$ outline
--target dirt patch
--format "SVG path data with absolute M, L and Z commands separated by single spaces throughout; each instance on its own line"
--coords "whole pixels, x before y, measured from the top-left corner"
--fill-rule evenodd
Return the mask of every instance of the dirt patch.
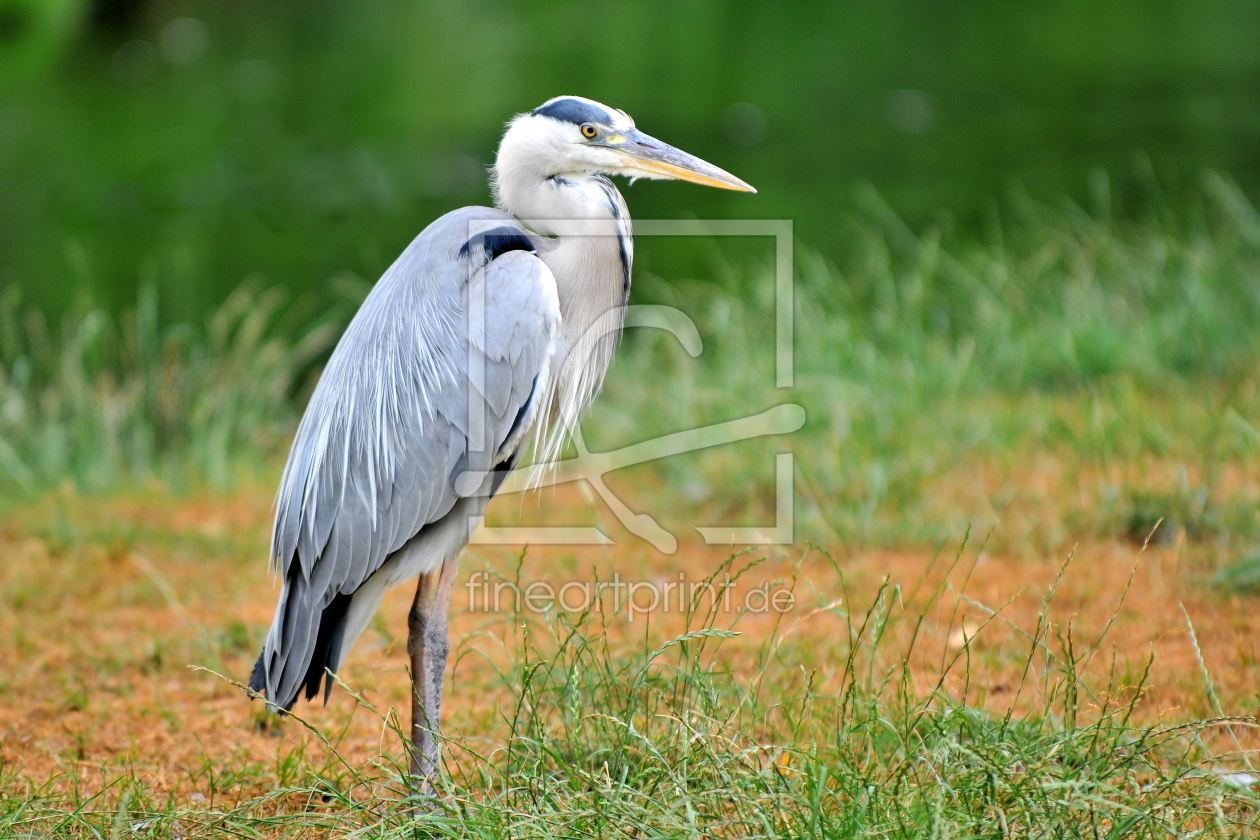
M 0 756 L 9 785 L 38 784 L 53 777 L 91 789 L 121 772 L 142 775 L 150 786 L 199 803 L 224 804 L 284 781 L 294 753 L 305 751 L 315 763 L 332 759 L 295 720 L 277 721 L 226 681 L 186 666 L 197 664 L 239 680 L 247 677 L 278 593 L 264 562 L 271 489 L 255 488 L 225 499 L 209 496 L 172 500 L 159 493 L 119 499 L 86 499 L 61 494 L 7 515 L 0 525 L 0 701 Z M 740 560 L 760 559 L 718 608 L 718 624 L 737 623 L 743 635 L 726 646 L 727 655 L 754 665 L 771 636 L 804 651 L 820 691 L 837 681 L 848 648 L 846 614 L 859 623 L 883 586 L 902 614 L 888 657 L 909 649 L 916 681 L 927 687 L 942 679 L 950 692 L 984 709 L 1038 708 L 1040 684 L 1022 676 L 1043 601 L 1060 571 L 1064 575 L 1049 604 L 1055 624 L 1048 644 L 1058 651 L 1069 637 L 1078 653 L 1098 682 L 1131 687 L 1155 657 L 1138 713 L 1145 722 L 1255 713 L 1260 615 L 1255 600 L 1204 587 L 1181 542 L 1140 550 L 1119 539 L 1082 542 L 1064 572 L 1065 556 L 976 552 L 874 551 L 831 545 L 835 560 L 805 547 L 770 547 Z M 545 583 L 556 594 L 569 583 L 640 582 L 678 597 L 678 586 L 700 583 L 729 557 L 732 549 L 683 538 L 677 552 L 667 556 L 622 530 L 578 490 L 566 487 L 549 494 L 544 515 L 529 509 L 533 521 L 600 526 L 617 542 L 609 547 L 538 546 L 521 556 L 520 547 L 474 546 L 466 551 L 453 605 L 453 660 L 445 709 L 447 726 L 469 740 L 492 739 L 502 730 L 504 691 L 498 673 L 511 659 L 512 603 L 478 600 L 489 582 Z M 392 591 L 344 669 L 343 678 L 382 710 L 406 708 L 405 616 L 411 591 Z M 397 740 L 380 721 L 337 690 L 327 707 L 304 703 L 297 711 L 329 736 L 348 760 L 359 763 L 399 754 Z M 685 616 L 668 599 L 654 611 L 610 611 L 607 625 L 619 644 L 649 644 L 685 630 Z M 792 592 L 790 609 L 760 609 L 746 597 L 757 589 Z M 507 501 L 494 514 L 500 525 L 520 517 L 523 507 Z M 1217 695 L 1209 695 L 1190 627 Z M 567 606 L 579 604 L 579 588 L 569 588 Z M 650 601 L 647 587 L 637 590 L 639 608 Z

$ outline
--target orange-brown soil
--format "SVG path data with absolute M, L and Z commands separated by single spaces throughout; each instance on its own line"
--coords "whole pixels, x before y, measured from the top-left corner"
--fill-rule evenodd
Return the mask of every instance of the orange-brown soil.
M 283 778 L 286 757 L 299 748 L 319 757 L 322 749 L 291 719 L 277 725 L 233 685 L 189 664 L 201 664 L 241 681 L 247 677 L 278 592 L 265 560 L 271 491 L 261 487 L 227 497 L 164 498 L 160 491 L 94 500 L 63 492 L 4 515 L 0 526 L 0 755 L 9 783 L 78 782 L 88 791 L 128 771 L 181 800 L 201 803 L 235 798 Z M 898 609 L 911 617 L 921 610 L 928 616 L 911 659 L 923 688 L 936 682 L 942 661 L 959 658 L 946 681 L 947 690 L 989 710 L 1040 703 L 1035 684 L 1017 691 L 1029 644 L 1013 627 L 1033 631 L 1042 600 L 1063 564 L 1065 551 L 1033 556 L 968 549 L 954 565 L 952 551 L 869 550 L 833 544 L 834 562 L 802 546 L 772 546 L 759 551 L 767 559 L 741 582 L 731 610 L 762 580 L 794 581 L 792 610 L 747 613 L 724 652 L 751 660 L 766 635 L 774 630 L 807 649 L 820 691 L 836 684 L 847 645 L 843 610 L 860 619 L 885 578 L 897 586 Z M 1050 605 L 1058 636 L 1071 632 L 1078 655 L 1087 652 L 1114 612 L 1107 636 L 1086 669 L 1102 684 L 1114 668 L 1116 688 L 1134 682 L 1151 654 L 1154 664 L 1137 716 L 1148 723 L 1214 716 L 1188 628 L 1191 624 L 1225 713 L 1247 715 L 1255 712 L 1260 619 L 1255 600 L 1205 587 L 1181 540 L 1145 549 L 1117 539 L 1082 540 Z M 484 591 L 469 585 L 472 573 L 489 569 L 512 579 L 522 549 L 480 545 L 466 550 L 452 609 L 453 654 L 444 712 L 447 729 L 473 742 L 501 733 L 505 691 L 495 673 L 507 660 L 505 614 L 484 611 Z M 521 569 L 524 581 L 548 581 L 557 591 L 566 581 L 621 580 L 654 582 L 699 581 L 732 553 L 729 546 L 708 546 L 684 534 L 677 552 L 667 556 L 626 532 L 572 486 L 549 494 L 546 519 L 565 524 L 600 522 L 617 544 L 604 547 L 540 546 L 528 549 Z M 343 679 L 381 709 L 406 710 L 405 618 L 412 591 L 393 590 L 342 671 Z M 324 731 L 352 763 L 398 753 L 398 741 L 339 688 L 328 705 L 300 703 L 297 712 Z M 682 616 L 674 609 L 631 617 L 624 611 L 607 619 L 619 637 L 681 632 Z M 499 500 L 498 522 L 539 512 L 534 508 Z M 903 651 L 913 622 L 902 621 L 886 656 Z M 1001 612 L 984 630 L 985 608 Z

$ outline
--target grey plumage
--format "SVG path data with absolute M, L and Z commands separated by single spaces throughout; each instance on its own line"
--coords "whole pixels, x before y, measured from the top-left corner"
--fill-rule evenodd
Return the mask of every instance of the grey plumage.
M 729 189 L 753 190 L 738 178 L 637 131 L 627 114 L 578 97 L 560 97 L 510 122 L 497 156 L 492 185 L 500 209 L 464 208 L 437 219 L 414 240 L 374 287 L 333 353 L 298 428 L 278 493 L 270 557 L 283 582 L 277 610 L 249 684 L 275 708 L 290 709 L 303 690 L 310 699 L 340 666 L 390 586 L 420 577 L 408 621 L 412 677 L 412 773 L 429 784 L 439 757 L 437 734 L 448 642 L 447 621 L 459 555 L 488 501 L 529 445 L 543 464 L 559 455 L 562 444 L 602 385 L 623 324 L 633 258 L 631 220 L 621 195 L 604 174 L 688 180 Z
M 513 458 L 523 441 L 535 403 L 544 392 L 559 316 L 554 280 L 544 262 L 518 245 L 496 254 L 496 245 L 467 248 L 474 229 L 496 221 L 531 242 L 516 219 L 488 208 L 465 208 L 442 217 L 419 235 L 377 283 L 334 351 L 300 424 L 280 486 L 271 555 L 284 583 L 276 616 L 251 684 L 280 708 L 290 708 L 304 685 L 313 697 L 327 668 L 335 672 L 355 639 L 344 628 L 358 590 L 419 532 L 450 514 L 460 498 L 454 483 L 465 470 L 486 470 Z M 469 340 L 469 295 L 485 290 L 484 341 L 481 348 Z M 470 411 L 482 410 L 486 444 L 479 453 L 469 447 Z M 490 488 L 478 486 L 460 514 L 479 515 Z M 484 359 L 484 381 L 470 401 L 470 366 Z M 316 656 L 320 632 L 327 636 L 322 659 Z M 407 572 L 432 571 L 421 558 Z M 330 610 L 339 594 L 351 600 Z

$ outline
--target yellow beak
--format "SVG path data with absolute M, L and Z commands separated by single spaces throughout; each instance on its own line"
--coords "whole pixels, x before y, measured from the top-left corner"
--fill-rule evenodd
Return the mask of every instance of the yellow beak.
M 625 158 L 624 174 L 634 177 L 675 180 L 681 180 L 718 188 L 756 193 L 756 189 L 744 181 L 709 163 L 636 130 L 633 129 L 607 138 L 602 145 Z

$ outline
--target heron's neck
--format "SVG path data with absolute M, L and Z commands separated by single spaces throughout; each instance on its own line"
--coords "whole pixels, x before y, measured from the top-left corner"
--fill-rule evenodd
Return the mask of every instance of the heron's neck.
M 554 238 L 552 246 L 539 252 L 555 276 L 565 334 L 571 347 L 578 336 L 606 318 L 604 313 L 624 305 L 628 296 L 633 250 L 631 223 L 624 200 L 610 180 L 598 175 L 579 173 L 548 176 L 527 170 L 503 171 L 499 169 L 497 188 L 500 205 L 531 229 Z M 617 314 L 616 323 L 619 331 L 621 319 Z
M 501 151 L 496 188 L 500 206 L 535 231 L 553 237 L 549 247 L 540 248 L 539 255 L 555 277 L 562 320 L 562 346 L 556 359 L 555 408 L 560 425 L 571 429 L 577 418 L 599 391 L 618 342 L 624 318 L 624 306 L 628 298 L 633 251 L 631 222 L 624 200 L 611 182 L 603 176 L 581 173 L 548 176 L 525 168 L 504 168 Z

